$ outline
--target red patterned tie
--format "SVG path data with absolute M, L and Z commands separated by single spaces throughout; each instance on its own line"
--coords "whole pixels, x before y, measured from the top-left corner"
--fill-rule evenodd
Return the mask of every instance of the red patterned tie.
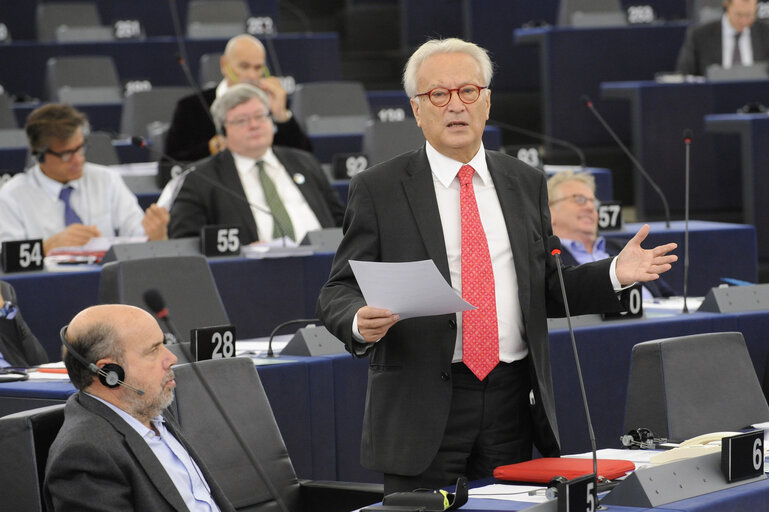
M 475 171 L 470 165 L 463 165 L 459 171 L 461 216 L 461 260 L 462 292 L 463 298 L 479 309 L 463 312 L 463 327 L 462 332 L 463 362 L 476 375 L 479 380 L 483 380 L 499 361 L 499 342 L 493 270 L 486 236 L 480 219 L 472 182 L 472 178 Z

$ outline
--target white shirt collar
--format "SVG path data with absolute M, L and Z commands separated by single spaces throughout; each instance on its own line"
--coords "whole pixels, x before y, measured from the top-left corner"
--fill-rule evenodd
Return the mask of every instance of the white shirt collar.
M 731 24 L 728 19 L 728 18 L 725 12 L 721 17 L 722 27 L 722 32 L 724 36 L 733 39 L 737 33 L 735 29 Z M 745 37 L 750 38 L 750 27 L 746 27 L 742 32 Z
M 265 162 L 266 166 L 279 166 L 279 161 L 271 148 L 268 148 L 264 155 L 260 159 L 255 159 L 231 152 L 237 169 L 240 171 L 245 171 L 254 167 L 257 161 L 262 160 Z
M 216 88 L 216 98 L 218 98 L 222 96 L 222 95 L 226 93 L 229 87 L 226 78 L 220 82 Z
M 465 163 L 457 161 L 446 156 L 437 151 L 429 142 L 426 142 L 426 153 L 432 172 L 443 185 L 448 188 L 455 178 L 459 170 Z M 466 164 L 473 167 L 484 184 L 489 184 L 491 180 L 485 156 L 485 150 L 482 142 L 478 151 L 472 159 Z
M 132 427 L 142 438 L 156 436 L 153 430 L 147 427 L 137 419 L 127 412 L 113 404 L 97 396 L 86 392 L 87 395 L 101 402 L 110 408 Z M 151 419 L 152 424 L 153 423 L 163 422 L 163 418 L 159 415 Z
M 79 189 L 82 178 L 76 179 L 64 184 L 49 177 L 44 173 L 38 163 L 35 166 L 31 168 L 29 172 L 31 172 L 34 179 L 38 182 L 40 186 L 45 192 L 47 194 L 54 198 L 58 199 L 61 191 L 64 186 L 70 186 L 74 189 Z

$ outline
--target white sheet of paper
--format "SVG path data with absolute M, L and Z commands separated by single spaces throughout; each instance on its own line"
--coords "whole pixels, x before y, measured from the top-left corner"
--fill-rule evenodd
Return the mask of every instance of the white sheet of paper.
M 486 486 L 469 490 L 469 496 L 476 498 L 493 499 L 507 501 L 512 501 L 538 503 L 542 503 L 548 500 L 545 494 L 545 487 L 541 486 L 512 485 L 508 484 L 492 484 Z M 535 492 L 535 494 L 528 494 L 531 492 Z
M 453 313 L 476 309 L 476 307 L 463 300 L 442 276 L 432 260 L 396 263 L 349 260 L 349 262 L 367 304 L 374 307 L 387 309 L 400 316 L 401 320 L 409 318 Z

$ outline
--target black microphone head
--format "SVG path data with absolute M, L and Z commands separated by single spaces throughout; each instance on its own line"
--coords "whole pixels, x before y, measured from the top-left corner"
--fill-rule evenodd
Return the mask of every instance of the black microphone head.
M 148 289 L 143 294 L 143 299 L 148 307 L 156 314 L 161 312 L 165 307 L 165 302 L 160 292 L 156 289 Z
M 148 145 L 147 144 L 144 138 L 139 136 L 132 136 L 130 140 L 132 145 L 138 147 L 145 147 Z
M 693 138 L 693 134 L 692 130 L 687 128 L 683 132 L 684 142 L 688 144 L 692 142 Z
M 593 105 L 592 101 L 588 95 L 583 95 L 579 97 L 582 104 L 589 108 L 591 108 Z

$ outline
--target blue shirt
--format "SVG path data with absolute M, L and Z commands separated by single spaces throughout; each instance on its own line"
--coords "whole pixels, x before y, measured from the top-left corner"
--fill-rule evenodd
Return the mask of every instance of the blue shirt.
M 220 512 L 211 494 L 210 488 L 204 478 L 198 466 L 181 443 L 165 428 L 163 416 L 157 416 L 150 421 L 159 434 L 147 427 L 131 415 L 114 405 L 96 396 L 88 394 L 112 409 L 136 431 L 146 442 L 168 474 L 190 511 Z

